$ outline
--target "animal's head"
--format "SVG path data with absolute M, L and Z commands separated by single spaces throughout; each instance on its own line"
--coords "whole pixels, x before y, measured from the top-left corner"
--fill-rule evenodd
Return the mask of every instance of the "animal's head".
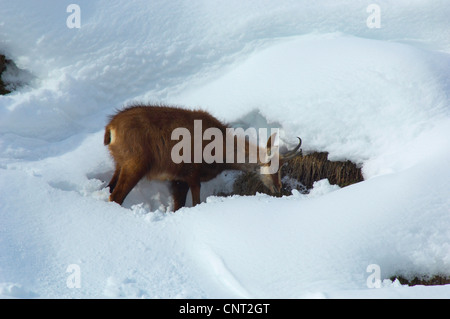
M 299 150 L 303 141 L 298 137 L 299 141 L 298 145 L 295 148 L 284 153 L 283 154 L 279 153 L 278 147 L 274 147 L 276 135 L 276 132 L 269 137 L 265 151 L 265 158 L 260 165 L 260 170 L 259 177 L 262 183 L 274 194 L 280 194 L 282 186 L 281 179 L 281 167 L 289 160 L 293 158 L 301 155 L 301 150 Z

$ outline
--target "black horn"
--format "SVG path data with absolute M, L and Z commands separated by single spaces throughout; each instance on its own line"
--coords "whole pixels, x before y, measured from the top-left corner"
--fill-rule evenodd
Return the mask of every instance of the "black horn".
M 281 153 L 281 158 L 285 161 L 289 160 L 293 158 L 301 155 L 302 153 L 300 147 L 301 147 L 302 141 L 300 137 L 296 137 L 299 139 L 299 142 L 297 146 L 293 149 L 282 154 Z M 298 153 L 299 148 L 300 150 Z

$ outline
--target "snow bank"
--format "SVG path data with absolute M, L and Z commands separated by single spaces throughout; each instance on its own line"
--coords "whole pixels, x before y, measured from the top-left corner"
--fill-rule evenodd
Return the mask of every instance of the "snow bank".
M 445 1 L 386 1 L 381 5 L 382 29 L 369 29 L 366 24 L 368 1 L 323 2 L 311 4 L 304 2 L 243 1 L 211 2 L 197 1 L 77 1 L 81 9 L 81 29 L 66 28 L 68 1 L 50 0 L 37 5 L 24 1 L 0 2 L 0 51 L 35 77 L 28 87 L 0 99 L 0 292 L 2 298 L 81 298 L 98 297 L 121 298 L 280 298 L 386 298 L 450 297 L 449 286 L 407 288 L 387 279 L 394 275 L 411 276 L 426 274 L 450 275 L 450 139 L 449 71 L 450 65 L 449 8 Z M 112 174 L 113 164 L 102 143 L 103 127 L 114 109 L 134 100 L 176 103 L 186 107 L 202 107 L 232 125 L 281 127 L 283 143 L 295 143 L 295 136 L 301 136 L 305 150 L 329 151 L 331 159 L 350 159 L 362 165 L 366 181 L 341 189 L 324 180 L 317 183 L 310 194 L 274 198 L 264 195 L 222 198 L 210 195 L 231 189 L 234 173 L 226 173 L 202 187 L 202 204 L 173 214 L 166 184 L 143 181 L 128 196 L 123 207 L 107 202 L 108 192 L 103 188 Z M 383 289 L 369 289 L 367 266 L 378 265 Z M 68 280 L 78 274 L 81 288 L 73 287 Z
M 78 29 L 67 29 L 66 20 L 69 15 L 65 10 L 71 1 L 47 0 L 43 5 L 35 6 L 24 0 L 1 5 L 2 27 L 0 35 L 2 50 L 15 60 L 19 67 L 28 70 L 38 78 L 34 90 L 17 94 L 2 100 L 0 123 L 1 133 L 14 132 L 23 137 L 39 136 L 46 141 L 57 141 L 72 136 L 76 132 L 94 131 L 104 124 L 102 117 L 129 100 L 139 97 L 160 101 L 189 85 L 196 78 L 213 73 L 232 62 L 279 38 L 302 34 L 340 32 L 366 38 L 404 42 L 412 42 L 418 46 L 450 52 L 447 22 L 449 10 L 445 1 L 389 1 L 382 5 L 383 25 L 381 29 L 370 29 L 366 26 L 368 1 L 357 4 L 348 0 L 338 5 L 332 0 L 323 1 L 320 5 L 302 2 L 281 4 L 270 1 L 230 1 L 212 4 L 202 1 L 187 2 L 180 0 L 162 2 L 134 1 L 78 1 L 81 11 L 82 27 Z M 313 49 L 304 51 L 306 55 L 313 53 Z M 292 62 L 298 62 L 298 56 L 294 56 Z M 327 61 L 332 60 L 333 55 L 328 55 Z M 234 117 L 228 113 L 226 119 Z M 182 105 L 190 106 L 183 100 Z
M 412 164 L 404 161 L 410 158 L 411 144 L 418 146 L 416 140 L 435 126 L 438 121 L 449 116 L 448 94 L 450 87 L 446 76 L 450 71 L 450 60 L 447 55 L 426 52 L 406 45 L 344 36 L 334 34 L 324 36 L 310 35 L 282 41 L 252 55 L 243 62 L 232 66 L 230 71 L 218 79 L 181 95 L 176 101 L 185 101 L 190 105 L 200 105 L 221 117 L 239 119 L 251 110 L 258 109 L 262 116 L 282 126 L 287 140 L 295 142 L 295 136 L 302 136 L 304 150 L 328 151 L 332 160 L 348 159 L 361 163 L 373 160 L 365 171 L 366 178 Z M 388 154 L 392 155 L 378 167 L 374 166 Z M 436 143 L 442 148 L 442 141 L 434 139 L 429 147 Z M 423 149 L 423 153 L 431 151 Z

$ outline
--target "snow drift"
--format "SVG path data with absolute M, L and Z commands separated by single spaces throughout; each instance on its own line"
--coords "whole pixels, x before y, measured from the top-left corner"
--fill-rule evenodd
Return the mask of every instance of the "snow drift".
M 381 6 L 381 29 L 371 29 L 366 26 L 368 0 L 360 3 L 327 1 L 311 4 L 306 2 L 240 1 L 217 2 L 191 1 L 77 1 L 81 9 L 81 29 L 68 29 L 65 23 L 69 1 L 48 0 L 38 5 L 23 1 L 8 2 L 0 0 L 0 51 L 34 76 L 28 86 L 0 99 L 0 296 L 22 298 L 124 297 L 139 298 L 188 298 L 415 297 L 449 298 L 449 286 L 408 288 L 389 280 L 390 276 L 450 275 L 450 79 L 449 8 L 444 1 L 385 1 Z M 127 198 L 123 207 L 107 202 L 108 192 L 103 188 L 113 172 L 113 164 L 101 140 L 108 115 L 131 101 L 168 102 L 190 108 L 200 107 L 232 125 L 281 127 L 283 144 L 295 143 L 295 136 L 302 136 L 305 151 L 328 151 L 332 160 L 349 159 L 362 165 L 365 181 L 342 189 L 323 180 L 317 183 L 311 193 L 274 198 L 264 195 L 222 198 L 213 194 L 231 188 L 234 174 L 227 173 L 202 186 L 202 204 L 170 214 L 170 196 L 164 183 L 142 181 Z M 381 270 L 382 289 L 369 289 L 367 266 L 376 264 Z M 80 289 L 68 284 L 70 265 L 79 266 Z

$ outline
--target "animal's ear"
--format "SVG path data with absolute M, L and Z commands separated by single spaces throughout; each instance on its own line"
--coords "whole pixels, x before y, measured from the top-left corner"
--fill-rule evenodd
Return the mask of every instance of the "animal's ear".
M 276 140 L 277 131 L 276 133 L 275 131 L 269 138 L 267 142 L 266 148 L 267 152 L 267 155 L 270 159 L 270 157 L 274 155 L 272 155 L 272 145 L 273 147 Z

